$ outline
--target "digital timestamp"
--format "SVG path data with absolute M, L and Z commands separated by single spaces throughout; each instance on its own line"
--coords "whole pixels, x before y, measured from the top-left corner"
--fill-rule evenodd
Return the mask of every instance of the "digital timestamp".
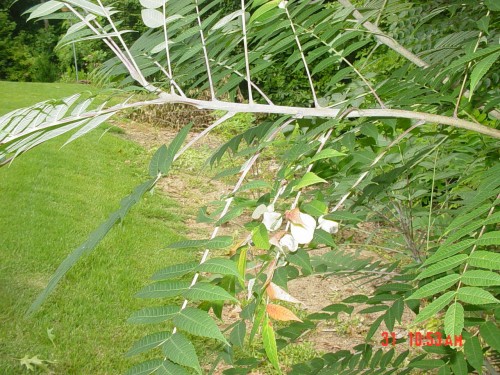
M 424 333 L 419 331 L 413 332 L 409 331 L 407 337 L 408 343 L 410 347 L 433 346 L 450 346 L 454 347 L 463 346 L 463 341 L 461 335 L 455 336 L 446 335 L 440 332 L 434 332 L 428 331 Z M 394 332 L 390 332 L 384 331 L 382 334 L 382 346 L 396 345 L 396 343 L 401 342 L 401 338 Z

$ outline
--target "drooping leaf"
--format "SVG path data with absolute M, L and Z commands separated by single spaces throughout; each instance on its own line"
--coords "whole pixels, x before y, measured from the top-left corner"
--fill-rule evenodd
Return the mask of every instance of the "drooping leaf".
M 339 157 L 346 156 L 346 154 L 333 149 L 325 149 L 314 155 L 310 161 L 311 163 L 320 160 L 324 159 L 329 158 Z
M 476 244 L 479 246 L 483 246 L 500 245 L 500 231 L 494 231 L 483 234 L 480 238 L 476 239 Z
M 165 159 L 167 154 L 168 150 L 166 145 L 161 145 L 163 146 L 159 147 L 153 156 L 150 163 L 149 169 L 149 173 L 151 177 L 157 177 L 157 175 L 162 173 L 161 170 L 161 166 Z
M 155 9 L 148 8 L 141 10 L 141 13 L 142 19 L 145 25 L 150 28 L 156 28 L 161 27 L 165 24 L 165 19 L 163 13 Z
M 485 251 L 481 251 L 477 250 L 469 256 L 468 263 L 473 266 L 483 268 L 500 271 L 500 253 L 496 253 Z
M 455 297 L 456 293 L 455 291 L 449 291 L 439 297 L 432 302 L 421 310 L 413 322 L 416 324 L 435 316 L 442 310 L 447 306 L 450 301 Z
M 287 259 L 293 264 L 295 264 L 302 268 L 302 271 L 305 276 L 310 275 L 312 272 L 312 268 L 310 259 L 309 255 L 306 251 L 302 249 L 298 249 L 295 253 L 291 253 L 287 255 Z
M 499 303 L 500 301 L 494 297 L 491 293 L 483 289 L 475 287 L 463 287 L 458 290 L 457 294 L 457 298 L 466 303 L 473 304 L 482 304 L 495 303 Z
M 488 321 L 480 325 L 480 335 L 486 342 L 489 345 L 495 350 L 500 351 L 500 330 L 495 323 L 491 321 Z
M 130 368 L 125 374 L 126 375 L 149 375 L 155 372 L 161 365 L 163 361 L 164 360 L 158 359 L 153 359 L 141 363 Z
M 212 239 L 196 240 L 188 240 L 176 242 L 171 244 L 166 247 L 169 248 L 202 248 L 204 247 L 208 249 L 214 249 L 223 248 L 227 247 L 231 245 L 233 241 L 232 237 L 228 236 L 217 236 Z
M 344 211 L 336 211 L 325 215 L 325 217 L 324 218 L 328 220 L 340 221 L 341 220 L 351 221 L 355 223 L 363 221 L 363 219 L 352 213 Z
M 231 332 L 229 339 L 230 343 L 234 346 L 236 346 L 243 347 L 245 339 L 246 331 L 246 325 L 244 320 L 240 320 L 235 326 Z
M 202 272 L 208 272 L 216 274 L 227 275 L 234 276 L 238 278 L 241 278 L 240 274 L 238 270 L 237 265 L 234 261 L 224 258 L 211 258 L 203 263 L 199 264 L 196 269 L 197 271 Z
M 39 18 L 55 12 L 63 7 L 64 5 L 62 2 L 58 1 L 48 1 L 41 4 L 31 11 L 28 21 L 32 19 Z
M 124 356 L 133 356 L 142 353 L 160 346 L 164 344 L 169 337 L 170 339 L 171 333 L 166 331 L 162 331 L 164 332 L 159 332 L 148 335 L 142 338 L 135 343 L 132 347 Z
M 204 311 L 194 308 L 188 307 L 178 313 L 173 319 L 173 321 L 176 327 L 189 333 L 198 336 L 213 338 L 218 340 L 226 344 L 229 344 L 222 334 L 212 318 Z
M 475 90 L 479 82 L 490 69 L 500 56 L 500 51 L 487 56 L 478 63 L 476 65 L 473 69 L 471 73 L 470 88 L 470 96 L 472 97 L 473 93 Z
M 483 354 L 480 342 L 478 337 L 473 336 L 465 340 L 464 347 L 464 352 L 467 360 L 473 368 L 475 368 L 480 375 L 482 373 L 483 361 Z
M 445 315 L 444 322 L 444 328 L 446 335 L 450 335 L 453 337 L 458 336 L 461 334 L 464 327 L 464 310 L 463 306 L 459 303 L 455 301 L 448 309 Z
M 201 374 L 202 373 L 197 354 L 193 345 L 182 333 L 177 332 L 170 336 L 163 346 L 163 352 L 168 359 L 178 364 L 192 368 L 198 373 Z
M 470 247 L 475 243 L 475 239 L 467 239 L 451 245 L 449 244 L 440 246 L 437 251 L 428 258 L 424 263 L 424 265 L 428 265 L 452 256 Z
M 175 278 L 180 277 L 188 273 L 195 271 L 199 264 L 198 262 L 186 262 L 188 263 L 175 264 L 156 272 L 152 277 L 153 280 L 162 280 Z
M 442 260 L 437 263 L 433 264 L 426 269 L 417 276 L 417 279 L 422 279 L 442 273 L 451 270 L 456 267 L 462 264 L 469 256 L 465 254 L 459 254 Z
M 162 322 L 172 318 L 174 316 L 179 313 L 181 307 L 175 306 L 162 306 L 158 307 L 147 307 L 140 310 L 136 312 L 131 315 L 127 322 L 133 324 L 149 324 Z
M 184 293 L 190 287 L 190 282 L 186 281 L 160 281 L 149 285 L 140 290 L 136 295 L 136 297 L 141 298 L 162 298 L 173 297 L 178 296 Z
M 491 271 L 477 270 L 467 270 L 464 274 L 463 272 L 461 279 L 464 284 L 472 286 L 491 286 L 500 285 L 500 274 Z
M 267 317 L 264 318 L 262 329 L 262 336 L 264 348 L 267 356 L 269 360 L 273 366 L 280 374 L 282 373 L 280 367 L 278 359 L 277 348 L 274 330 L 271 323 Z
M 270 317 L 276 320 L 283 321 L 297 321 L 302 322 L 302 320 L 298 318 L 295 314 L 288 309 L 282 306 L 273 304 L 267 304 L 266 309 L 267 312 L 269 316 Z
M 465 360 L 464 355 L 462 352 L 457 352 L 452 356 L 450 366 L 452 370 L 453 375 L 467 375 L 468 371 L 467 364 Z
M 284 290 L 274 283 L 272 282 L 271 281 L 266 289 L 266 292 L 270 299 L 275 300 L 280 300 L 292 303 L 303 303 L 289 294 Z
M 460 279 L 460 275 L 456 274 L 453 274 L 446 276 L 431 282 L 423 286 L 416 291 L 409 297 L 406 299 L 419 299 L 431 296 L 444 291 L 453 285 Z
M 229 301 L 238 302 L 238 300 L 221 287 L 205 282 L 199 282 L 194 285 L 190 287 L 183 292 L 183 296 L 188 300 L 201 301 Z
M 321 183 L 326 183 L 327 181 L 317 176 L 315 173 L 311 172 L 307 172 L 299 181 L 294 187 L 294 190 L 297 191 L 305 187 L 316 184 Z
M 269 237 L 268 231 L 267 231 L 266 227 L 262 224 L 258 225 L 253 231 L 252 240 L 255 246 L 260 249 L 266 249 L 266 250 L 270 248 Z

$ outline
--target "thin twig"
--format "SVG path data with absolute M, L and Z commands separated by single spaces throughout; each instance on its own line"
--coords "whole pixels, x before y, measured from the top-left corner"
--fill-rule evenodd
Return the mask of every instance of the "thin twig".
M 284 4 L 284 8 L 292 30 L 294 35 L 295 40 L 298 47 L 301 58 L 303 62 L 308 79 L 315 107 L 318 108 L 320 107 L 312 79 L 304 52 L 301 43 L 299 39 L 293 22 L 287 6 L 286 1 L 282 1 L 282 4 Z
M 197 19 L 199 27 L 200 37 L 202 45 L 203 52 L 206 66 L 208 79 L 209 83 L 209 87 L 211 95 L 211 98 L 214 102 L 216 99 L 212 77 L 209 61 L 208 51 L 207 51 L 205 38 L 204 36 L 202 24 L 200 11 L 199 8 L 199 1 L 195 0 L 195 6 L 197 15 Z
M 168 73 L 167 77 L 170 79 L 171 93 L 173 93 L 174 87 L 173 77 L 171 64 L 170 53 L 168 43 L 169 42 L 167 29 L 166 20 L 166 2 L 168 1 L 164 1 L 162 7 L 164 21 L 163 25 L 163 29 L 165 42 L 165 50 L 167 63 Z M 176 87 L 178 87 L 177 84 Z
M 249 61 L 249 57 L 247 37 L 246 23 L 246 19 L 245 0 L 241 0 L 241 7 L 242 13 L 241 17 L 242 21 L 243 43 L 244 45 L 244 53 L 246 73 L 246 76 L 248 88 L 249 103 L 252 104 L 253 102 L 252 90 L 250 70 Z

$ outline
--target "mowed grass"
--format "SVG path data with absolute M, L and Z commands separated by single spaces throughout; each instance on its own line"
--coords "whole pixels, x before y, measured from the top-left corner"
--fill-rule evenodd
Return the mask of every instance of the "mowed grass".
M 160 327 L 131 326 L 125 320 L 134 311 L 153 301 L 137 300 L 134 295 L 155 271 L 176 262 L 188 261 L 193 256 L 191 252 L 164 250 L 167 244 L 180 238 L 184 229 L 178 214 L 181 208 L 158 192 L 146 195 L 129 214 L 122 226 L 115 227 L 93 253 L 84 257 L 67 275 L 39 311 L 34 316 L 24 317 L 26 310 L 46 284 L 58 265 L 113 211 L 118 208 L 119 201 L 147 178 L 148 153 L 137 145 L 110 132 L 103 135 L 103 128 L 93 132 L 60 149 L 67 136 L 42 145 L 17 158 L 11 166 L 0 167 L 0 374 L 20 374 L 27 373 L 18 360 L 26 355 L 55 362 L 47 364 L 48 370 L 39 369 L 34 373 L 71 374 L 120 374 L 139 359 L 122 357 L 133 342 L 150 330 L 156 330 Z M 64 97 L 88 88 L 81 85 L 47 84 L 29 84 L 0 82 L 0 114 L 50 98 Z M 55 335 L 53 344 L 49 338 L 48 329 Z

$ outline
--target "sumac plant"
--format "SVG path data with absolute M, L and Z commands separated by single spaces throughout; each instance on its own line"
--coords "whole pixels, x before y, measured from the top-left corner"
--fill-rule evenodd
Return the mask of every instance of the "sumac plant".
M 229 2 L 218 0 L 140 0 L 143 22 L 149 29 L 128 46 L 123 35 L 134 30 L 120 30 L 120 14 L 102 0 L 47 1 L 30 10 L 32 19 L 73 18 L 73 24 L 60 43 L 100 39 L 115 55 L 100 71 L 103 78 L 119 83 L 124 90 L 141 92 L 141 101 L 130 98 L 114 105 L 96 104 L 93 97 L 78 95 L 17 110 L 0 118 L 0 161 L 5 165 L 29 149 L 63 133 L 72 132 L 69 141 L 88 133 L 119 111 L 148 105 L 181 104 L 218 112 L 219 118 L 185 145 L 190 126 L 186 124 L 170 144 L 161 146 L 150 161 L 149 178 L 122 201 L 119 209 L 62 263 L 29 311 L 34 312 L 78 259 L 93 250 L 114 224 L 121 222 L 133 205 L 167 175 L 173 163 L 189 146 L 237 113 L 256 113 L 256 122 L 216 150 L 208 162 L 223 163 L 227 154 L 244 163 L 227 169 L 220 175 L 236 178 L 232 193 L 222 196 L 219 203 L 201 209 L 198 220 L 215 225 L 211 237 L 187 239 L 167 247 L 205 250 L 198 262 L 172 265 L 153 274 L 153 282 L 139 291 L 137 297 L 158 299 L 157 305 L 131 313 L 130 323 L 158 325 L 158 331 L 133 342 L 127 355 L 144 356 L 128 374 L 182 374 L 211 372 L 223 360 L 226 374 L 254 373 L 266 360 L 278 373 L 309 374 L 380 374 L 434 371 L 444 374 L 497 373 L 499 342 L 500 233 L 498 229 L 500 181 L 498 113 L 500 37 L 498 0 L 464 1 L 338 0 L 245 0 Z M 335 318 L 340 312 L 351 314 L 355 309 L 376 319 L 370 321 L 365 344 L 321 355 L 314 359 L 286 367 L 280 364 L 280 351 L 315 328 L 319 322 Z M 370 295 L 357 294 L 309 315 L 286 287 L 291 280 L 314 274 L 342 278 L 347 282 L 370 282 L 376 287 Z M 381 348 L 379 330 L 392 331 L 397 321 L 401 323 L 404 310 L 412 317 L 407 330 L 423 332 L 429 319 L 442 334 L 463 337 L 463 347 L 424 347 L 418 351 L 408 350 L 404 336 L 393 349 Z M 276 167 L 262 177 L 248 171 L 270 149 Z M 246 221 L 245 232 L 234 238 L 221 226 L 238 218 Z M 268 82 L 296 83 L 297 104 Z M 227 308 L 239 311 L 239 317 L 221 330 L 218 322 Z M 377 248 L 377 258 L 367 258 L 365 253 Z M 362 243 L 356 243 L 357 232 L 364 232 Z M 224 248 L 231 248 L 228 256 L 220 256 Z

